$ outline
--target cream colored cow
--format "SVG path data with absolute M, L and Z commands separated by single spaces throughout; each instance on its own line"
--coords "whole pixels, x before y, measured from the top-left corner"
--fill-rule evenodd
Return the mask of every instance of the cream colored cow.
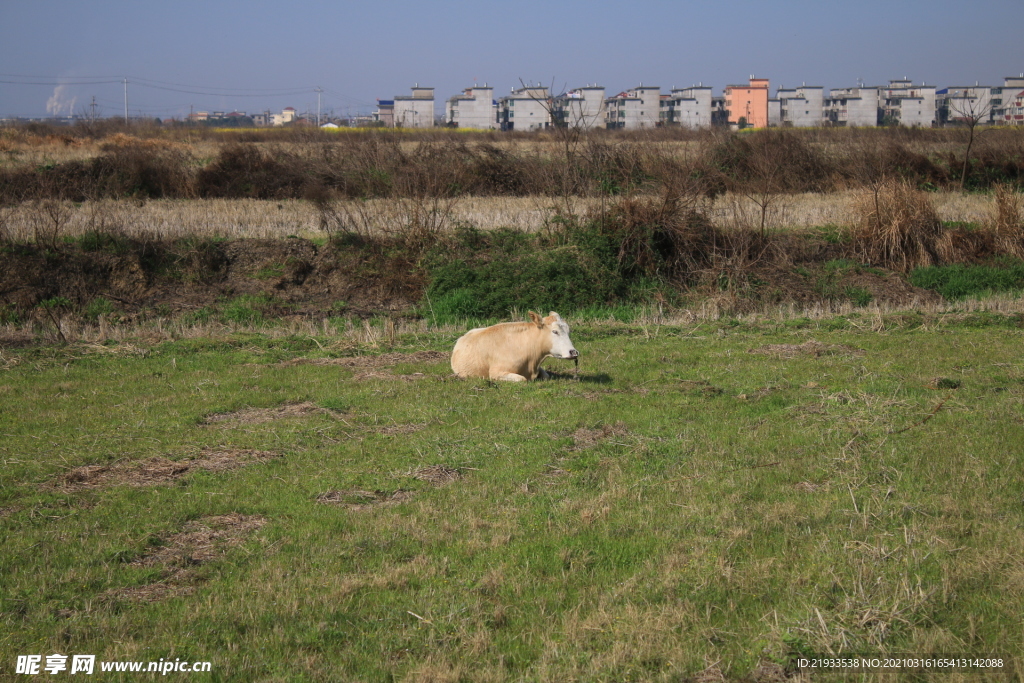
M 456 342 L 452 355 L 451 366 L 456 375 L 463 377 L 481 377 L 498 380 L 525 381 L 548 377 L 548 373 L 540 367 L 543 360 L 549 356 L 562 359 L 576 359 L 579 355 L 569 336 L 569 327 L 555 311 L 542 319 L 537 313 L 529 311 L 530 322 L 501 323 L 490 327 L 470 330 Z

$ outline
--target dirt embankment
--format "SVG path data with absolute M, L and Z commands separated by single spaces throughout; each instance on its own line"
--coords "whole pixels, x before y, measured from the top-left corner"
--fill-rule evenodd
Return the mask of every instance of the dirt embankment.
M 40 305 L 49 301 L 90 318 L 113 313 L 122 321 L 149 315 L 171 316 L 225 305 L 240 296 L 256 297 L 265 316 L 379 315 L 408 313 L 422 297 L 427 275 L 406 253 L 362 245 L 331 243 L 321 246 L 304 239 L 183 240 L 172 242 L 109 241 L 93 244 L 83 241 L 48 249 L 28 244 L 0 248 L 0 315 L 21 319 L 42 315 Z M 759 304 L 792 302 L 802 304 L 831 299 L 906 305 L 938 300 L 937 294 L 911 286 L 902 275 L 874 268 L 861 268 L 852 262 L 836 260 L 836 249 L 804 247 L 778 263 L 753 263 L 733 272 L 704 273 L 696 289 L 720 299 L 725 292 L 739 311 Z
M 421 296 L 423 279 L 412 264 L 381 253 L 369 253 L 364 249 L 329 244 L 321 247 L 307 240 L 294 238 L 279 240 L 245 239 L 230 241 L 184 241 L 172 243 L 113 243 L 89 249 L 78 244 L 61 246 L 59 250 L 21 245 L 0 249 L 0 309 L 25 314 L 43 302 L 62 299 L 61 304 L 83 312 L 99 297 L 112 302 L 124 319 L 150 310 L 167 315 L 197 310 L 245 295 L 260 297 L 269 313 L 284 315 L 352 314 L 369 315 L 410 309 Z

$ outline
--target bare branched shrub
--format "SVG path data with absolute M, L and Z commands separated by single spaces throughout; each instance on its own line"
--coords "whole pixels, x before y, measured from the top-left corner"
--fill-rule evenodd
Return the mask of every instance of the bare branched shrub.
M 59 197 L 45 198 L 33 200 L 30 206 L 29 213 L 35 243 L 53 250 L 59 249 L 59 244 L 66 231 L 66 227 L 72 216 L 74 209 L 72 204 Z
M 867 262 L 882 265 L 906 272 L 914 268 L 937 264 L 941 261 L 937 243 L 942 234 L 942 225 L 937 213 L 925 194 L 904 180 L 886 180 L 879 184 L 877 190 L 865 192 L 856 203 L 858 225 L 853 242 L 861 258 Z
M 656 278 L 678 283 L 687 280 L 694 272 L 707 267 L 720 255 L 729 250 L 728 242 L 707 217 L 707 200 L 698 193 L 664 192 L 660 197 L 640 196 L 627 196 L 618 200 L 608 209 L 599 215 L 591 215 L 589 223 L 614 249 L 619 271 L 627 278 L 643 277 Z

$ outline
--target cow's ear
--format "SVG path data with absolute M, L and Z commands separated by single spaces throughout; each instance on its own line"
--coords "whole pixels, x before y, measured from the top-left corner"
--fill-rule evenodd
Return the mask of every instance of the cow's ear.
M 529 311 L 529 315 L 532 322 L 538 326 L 536 327 L 543 327 L 544 323 L 541 317 L 537 313 L 533 311 Z

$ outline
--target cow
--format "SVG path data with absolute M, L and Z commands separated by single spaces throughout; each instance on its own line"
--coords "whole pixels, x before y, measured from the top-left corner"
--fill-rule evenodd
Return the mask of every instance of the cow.
M 540 366 L 543 360 L 549 356 L 562 359 L 577 359 L 579 354 L 572 343 L 568 324 L 554 311 L 542 319 L 537 313 L 529 311 L 530 322 L 515 322 L 498 324 L 485 328 L 474 328 L 458 339 L 452 352 L 451 367 L 456 375 L 463 378 L 474 377 L 520 382 L 550 377 Z

